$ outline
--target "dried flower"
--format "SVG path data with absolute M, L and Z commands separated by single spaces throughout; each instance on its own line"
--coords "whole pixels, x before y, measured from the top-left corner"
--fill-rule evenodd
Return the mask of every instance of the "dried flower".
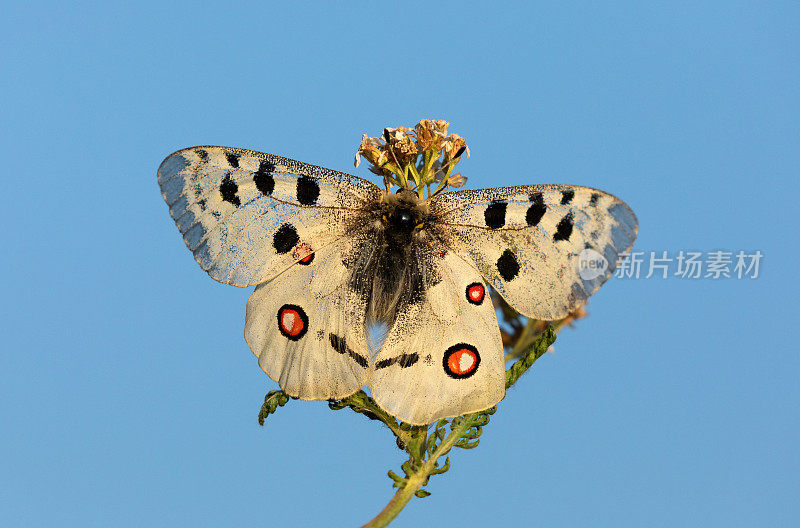
M 363 133 L 360 145 L 355 157 L 355 166 L 358 167 L 360 163 L 360 158 L 362 155 L 371 163 L 379 167 L 383 165 L 387 160 L 383 145 L 381 145 L 380 140 L 375 137 L 370 137 Z
M 466 182 L 467 178 L 460 173 L 452 174 L 448 179 L 448 186 L 455 188 L 459 188 L 463 186 Z
M 437 120 L 421 119 L 414 128 L 418 147 L 420 151 L 433 150 L 440 150 L 442 142 L 446 136 L 446 132 L 449 122 L 442 120 Z
M 416 160 L 418 149 L 413 137 L 407 133 L 411 130 L 403 126 L 395 128 L 386 128 L 384 131 L 384 136 L 386 140 L 387 148 L 401 166 L 408 163 Z
M 465 154 L 468 159 L 470 154 L 464 138 L 456 134 L 450 134 L 444 141 L 442 145 L 442 149 L 444 152 L 444 158 L 445 162 L 449 161 L 453 159 L 457 159 L 460 155 Z
M 385 128 L 381 136 L 374 137 L 364 134 L 353 162 L 357 168 L 363 155 L 370 163 L 370 171 L 383 177 L 387 190 L 396 185 L 415 191 L 420 199 L 424 199 L 425 189 L 432 196 L 451 187 L 462 187 L 467 179 L 460 174 L 451 174 L 463 153 L 469 154 L 464 138 L 456 134 L 447 134 L 450 123 L 444 120 L 420 119 L 413 129 L 402 126 Z

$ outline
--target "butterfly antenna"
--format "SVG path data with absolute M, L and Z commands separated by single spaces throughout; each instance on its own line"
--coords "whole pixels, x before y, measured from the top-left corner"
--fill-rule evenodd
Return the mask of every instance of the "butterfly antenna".
M 446 164 L 441 167 L 442 170 L 446 169 L 450 164 L 459 159 L 466 149 L 466 146 L 462 146 L 456 153 L 453 158 L 450 159 Z
M 384 128 L 383 136 L 387 144 L 387 149 L 390 153 L 398 169 L 401 169 L 401 166 L 395 155 L 393 150 L 390 146 L 390 137 L 388 128 Z M 407 178 L 403 170 L 403 181 L 401 182 L 404 189 L 407 184 Z

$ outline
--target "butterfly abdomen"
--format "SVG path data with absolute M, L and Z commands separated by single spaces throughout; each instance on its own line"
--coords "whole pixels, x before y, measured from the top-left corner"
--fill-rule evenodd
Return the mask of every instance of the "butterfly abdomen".
M 425 298 L 425 291 L 440 280 L 437 265 L 428 243 L 431 236 L 428 226 L 430 219 L 426 204 L 422 203 L 412 192 L 402 192 L 398 194 L 386 193 L 374 206 L 365 210 L 365 216 L 359 224 L 361 228 L 353 253 L 344 262 L 351 271 L 350 287 L 354 289 L 367 300 L 367 321 L 393 324 L 398 312 L 410 305 L 421 303 Z

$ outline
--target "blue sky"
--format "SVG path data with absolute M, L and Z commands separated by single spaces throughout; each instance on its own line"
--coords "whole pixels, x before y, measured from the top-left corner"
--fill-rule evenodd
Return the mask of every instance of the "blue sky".
M 393 492 L 385 472 L 404 461 L 388 431 L 348 411 L 330 412 L 324 403 L 291 402 L 260 428 L 255 420 L 264 394 L 275 386 L 258 367 L 242 336 L 247 291 L 218 284 L 203 273 L 186 250 L 159 194 L 155 174 L 162 157 L 184 146 L 214 144 L 253 148 L 349 172 L 360 135 L 427 117 L 447 119 L 468 141 L 473 155 L 459 167 L 473 187 L 538 183 L 572 183 L 602 188 L 625 199 L 641 223 L 637 250 L 763 252 L 758 279 L 613 279 L 591 300 L 589 317 L 568 330 L 501 403 L 477 450 L 454 453 L 451 472 L 430 481 L 431 497 L 411 502 L 395 525 L 479 526 L 491 523 L 549 526 L 790 526 L 800 522 L 799 350 L 792 334 L 797 312 L 798 119 L 800 115 L 800 9 L 792 2 L 509 3 L 500 8 L 471 2 L 377 4 L 373 2 L 248 4 L 33 2 L 6 6 L 1 24 L 3 191 L 0 196 L 5 256 L 2 260 L 3 367 L 0 371 L 2 484 L 0 519 L 5 526 L 358 526 L 380 510 Z

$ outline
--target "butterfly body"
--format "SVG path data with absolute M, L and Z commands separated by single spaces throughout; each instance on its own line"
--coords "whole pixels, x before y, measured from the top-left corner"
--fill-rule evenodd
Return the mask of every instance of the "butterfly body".
M 366 317 L 367 324 L 382 323 L 391 326 L 396 319 L 398 311 L 411 304 L 422 302 L 428 289 L 438 281 L 439 272 L 433 248 L 442 247 L 437 237 L 435 220 L 429 212 L 427 204 L 410 191 L 402 190 L 398 193 L 383 191 L 378 201 L 365 208 L 364 217 L 356 222 L 366 228 L 360 233 L 355 230 L 351 234 L 358 243 L 354 244 L 344 260 L 350 276 L 347 282 L 352 289 L 366 297 L 367 312 Z
M 158 171 L 163 198 L 197 261 L 216 280 L 238 286 L 258 285 L 247 303 L 245 338 L 263 370 L 291 396 L 310 399 L 342 399 L 367 384 L 379 405 L 405 422 L 421 424 L 490 407 L 504 396 L 503 351 L 494 309 L 487 293 L 489 283 L 520 313 L 539 319 L 555 321 L 581 305 L 613 272 L 618 256 L 629 249 L 638 230 L 635 216 L 624 203 L 607 193 L 580 186 L 538 185 L 443 193 L 423 199 L 407 189 L 391 192 L 354 176 L 259 152 L 225 147 L 192 147 L 167 156 Z M 608 268 L 601 275 L 580 276 L 579 255 L 590 249 L 608 261 Z M 378 322 L 389 328 L 382 346 L 375 352 L 368 343 L 369 329 Z

